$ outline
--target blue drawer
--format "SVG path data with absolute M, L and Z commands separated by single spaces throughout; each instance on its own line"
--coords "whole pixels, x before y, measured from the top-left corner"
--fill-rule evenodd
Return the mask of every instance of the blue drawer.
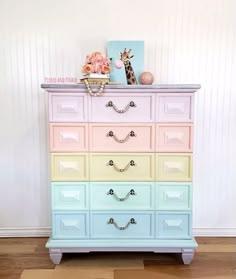
M 156 208 L 159 210 L 191 210 L 192 206 L 192 184 L 190 183 L 185 183 L 181 182 L 177 183 L 169 182 L 160 182 L 156 184 Z
M 114 212 L 116 211 L 105 212 L 100 211 L 98 212 L 91 212 L 90 220 L 91 222 L 91 237 L 94 238 L 115 238 L 113 239 L 120 238 L 132 238 L 130 239 L 146 238 L 144 239 L 154 238 L 154 213 L 149 211 L 137 212 L 138 211 L 132 212 Z M 116 241 L 116 246 L 118 243 Z
M 75 239 L 88 238 L 89 232 L 89 226 L 88 228 L 89 220 L 88 222 L 89 215 L 87 211 L 83 211 L 81 212 L 77 211 L 69 212 L 71 211 L 64 212 L 66 211 L 54 211 L 52 215 L 53 230 L 52 231 L 53 239 Z
M 94 183 L 90 183 L 90 205 L 92 210 L 150 210 L 154 209 L 154 200 L 155 196 L 154 191 L 154 183 L 148 182 L 116 182 L 118 183 L 110 182 L 98 182 Z
M 171 212 L 157 212 L 156 215 L 156 236 L 157 238 L 176 239 L 187 239 L 192 238 L 191 233 L 191 224 L 192 222 L 191 217 L 191 213 L 179 212 L 169 211 Z
M 90 183 L 82 182 L 53 182 L 55 183 L 51 183 L 52 201 L 52 209 L 55 210 L 86 210 L 88 207 L 88 184 Z

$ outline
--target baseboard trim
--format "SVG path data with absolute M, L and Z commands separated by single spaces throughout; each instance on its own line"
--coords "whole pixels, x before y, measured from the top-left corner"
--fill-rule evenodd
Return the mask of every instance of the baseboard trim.
M 49 227 L 23 227 L 19 228 L 0 228 L 0 236 L 1 238 L 12 237 L 46 237 L 50 236 L 51 232 L 51 228 Z
M 197 229 L 193 229 L 193 235 L 197 237 L 232 237 L 236 237 L 236 228 L 195 228 Z
M 0 228 L 0 238 L 17 237 L 49 237 L 51 233 L 51 228 L 49 227 L 23 227 L 19 228 Z M 193 235 L 196 237 L 236 237 L 236 228 L 194 228 L 193 231 Z

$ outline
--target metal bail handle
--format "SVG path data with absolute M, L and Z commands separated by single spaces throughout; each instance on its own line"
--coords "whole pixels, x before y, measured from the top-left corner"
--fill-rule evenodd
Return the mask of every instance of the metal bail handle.
M 127 200 L 130 195 L 134 195 L 136 194 L 134 190 L 132 189 L 128 192 L 124 198 L 119 198 L 116 194 L 113 189 L 110 189 L 107 193 L 107 195 L 113 195 L 115 199 L 121 202 L 125 201 L 126 200 Z
M 124 143 L 128 141 L 130 137 L 136 137 L 136 135 L 134 131 L 130 131 L 127 136 L 123 139 L 118 139 L 118 138 L 114 133 L 113 131 L 109 131 L 109 134 L 108 132 L 107 137 L 113 137 L 115 141 L 117 141 L 119 143 Z
M 124 109 L 120 110 L 114 105 L 112 101 L 109 101 L 106 105 L 106 107 L 111 107 L 118 113 L 122 113 L 120 114 L 125 113 L 129 110 L 130 107 L 136 107 L 136 105 L 132 100 L 129 104 L 128 103 Z
M 114 160 L 110 160 L 107 165 L 112 166 L 113 166 L 114 169 L 118 172 L 124 172 L 131 166 L 136 166 L 136 162 L 135 164 L 134 160 L 132 160 L 122 169 L 118 168 L 117 165 L 112 161 Z
M 122 227 L 118 226 L 118 225 L 113 218 L 110 218 L 107 223 L 108 224 L 113 224 L 116 228 L 120 230 L 124 230 L 128 228 L 130 224 L 137 224 L 137 223 L 134 218 L 129 219 L 131 220 L 125 225 L 127 226 Z

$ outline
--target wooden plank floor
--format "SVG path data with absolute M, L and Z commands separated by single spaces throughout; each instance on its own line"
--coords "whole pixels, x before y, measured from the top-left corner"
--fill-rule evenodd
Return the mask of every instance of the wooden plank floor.
M 92 279 L 96 278 L 113 279 L 133 279 L 159 279 L 157 278 L 168 279 L 184 278 L 219 279 L 236 278 L 236 238 L 197 238 L 199 246 L 195 254 L 193 262 L 188 266 L 183 265 L 180 256 L 175 254 L 134 253 L 100 253 L 78 254 L 65 254 L 60 265 L 56 266 L 52 264 L 48 256 L 48 251 L 44 246 L 48 238 L 0 238 L 0 279 L 16 279 L 21 277 L 23 279 L 39 278 L 48 279 L 75 278 Z

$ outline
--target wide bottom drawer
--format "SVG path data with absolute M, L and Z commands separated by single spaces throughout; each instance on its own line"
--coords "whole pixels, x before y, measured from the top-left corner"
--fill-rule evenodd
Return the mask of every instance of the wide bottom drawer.
M 91 238 L 130 238 L 134 239 L 143 238 L 154 238 L 154 213 L 146 211 L 147 212 L 123 212 L 121 213 L 117 212 L 112 211 L 108 212 L 91 212 Z

